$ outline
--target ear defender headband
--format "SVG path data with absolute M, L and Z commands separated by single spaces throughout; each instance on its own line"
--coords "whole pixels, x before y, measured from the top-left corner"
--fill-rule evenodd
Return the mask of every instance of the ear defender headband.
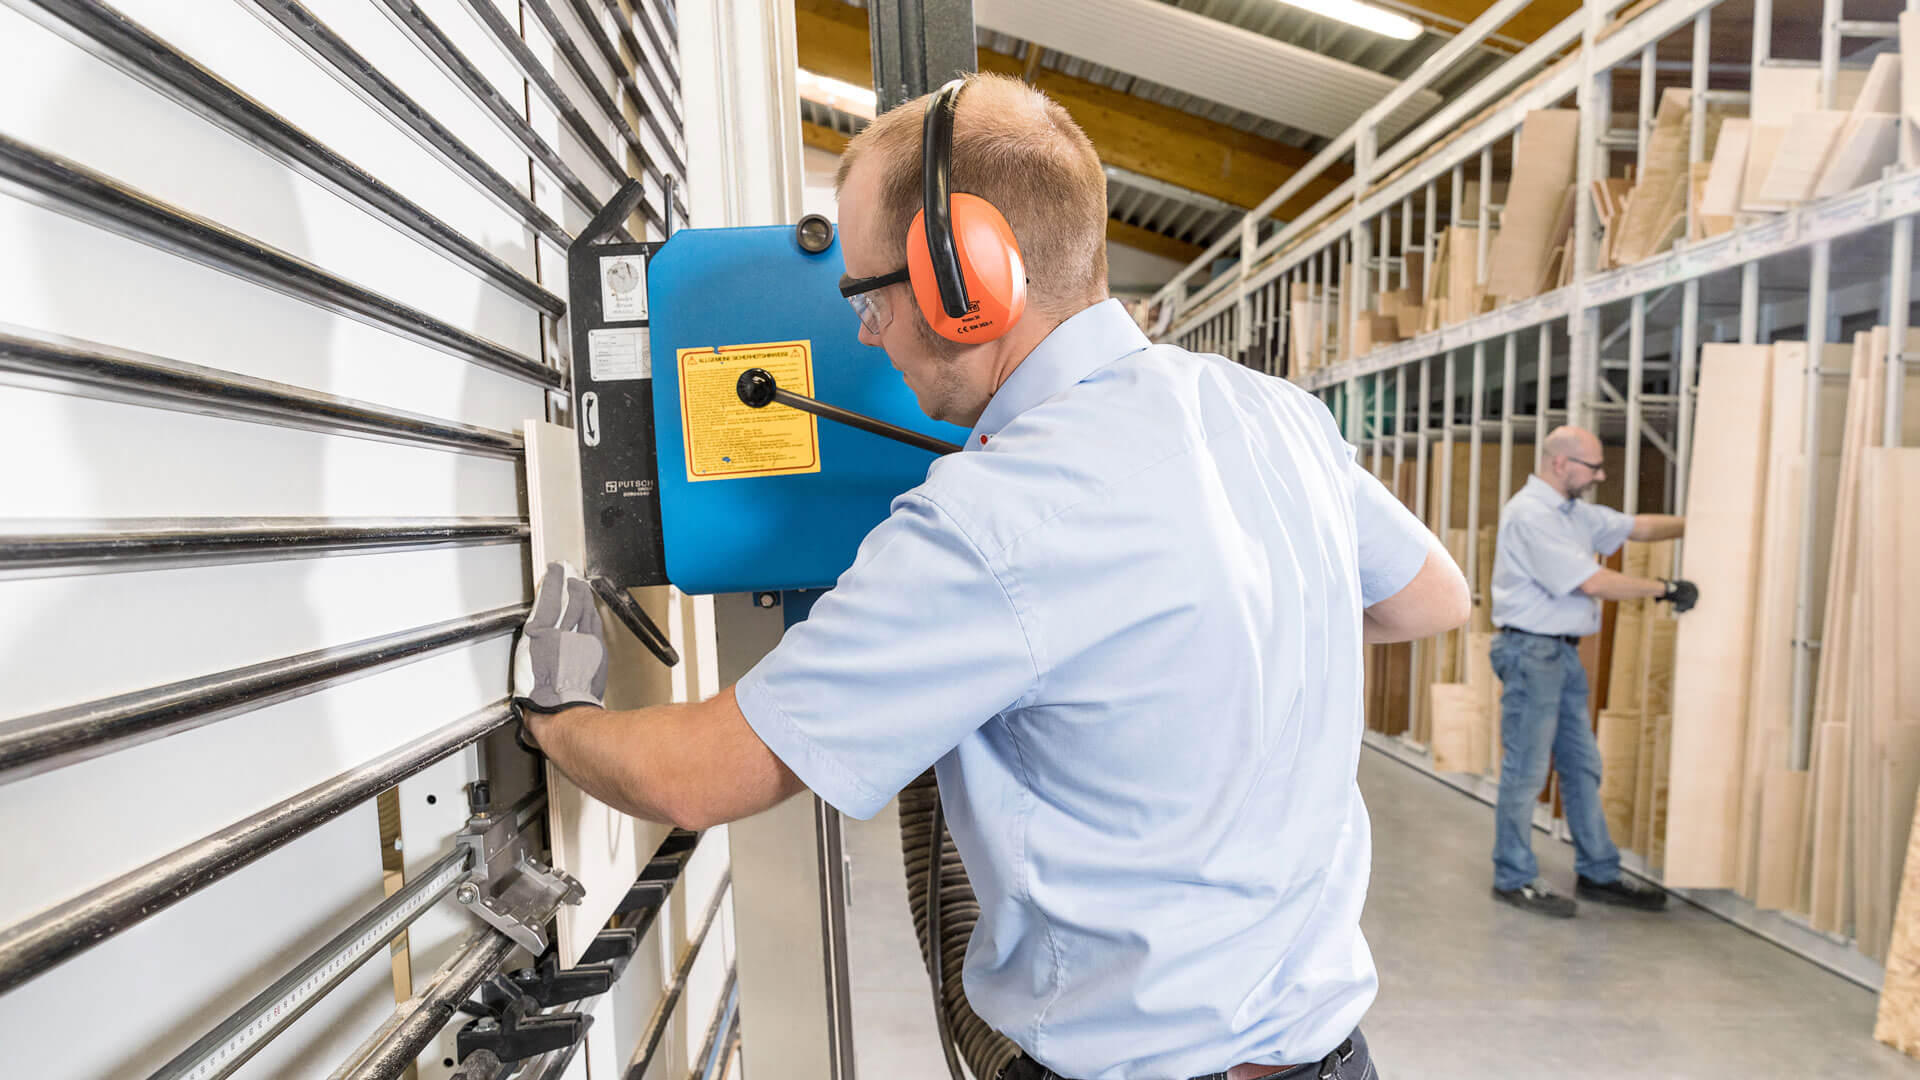
M 906 247 L 909 277 L 917 303 L 929 324 L 943 338 L 969 344 L 994 340 L 1013 328 L 1025 310 L 1027 277 L 1018 244 L 1004 216 L 994 205 L 975 195 L 951 192 L 950 176 L 955 118 L 964 80 L 956 79 L 937 90 L 926 112 L 923 135 L 923 207 L 911 223 Z

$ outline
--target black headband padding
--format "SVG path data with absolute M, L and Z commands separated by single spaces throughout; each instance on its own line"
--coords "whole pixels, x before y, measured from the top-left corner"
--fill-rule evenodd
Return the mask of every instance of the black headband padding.
M 950 174 L 957 103 L 965 81 L 956 79 L 939 88 L 929 105 L 924 122 L 923 141 L 923 204 L 925 231 L 931 263 L 945 313 L 953 319 L 967 315 L 970 304 L 952 230 Z

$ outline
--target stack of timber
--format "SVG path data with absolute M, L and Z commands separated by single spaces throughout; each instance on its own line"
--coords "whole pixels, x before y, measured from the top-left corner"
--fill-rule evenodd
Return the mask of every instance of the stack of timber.
M 1492 246 L 1486 293 L 1501 302 L 1531 297 L 1558 285 L 1563 257 L 1573 224 L 1573 192 L 1579 121 L 1577 110 L 1535 110 L 1526 115 L 1515 145 L 1511 194 L 1501 215 L 1499 232 Z
M 1609 663 L 1597 733 L 1602 761 L 1601 803 L 1617 846 L 1640 853 L 1656 864 L 1660 853 L 1656 846 L 1664 831 L 1675 622 L 1666 607 L 1646 599 L 1620 602 L 1613 622 Z M 1638 577 L 1671 577 L 1673 542 L 1628 543 L 1622 555 L 1621 573 Z
M 1664 252 L 1686 233 L 1696 180 L 1703 189 L 1709 173 L 1703 168 L 1697 172 L 1688 164 L 1691 133 L 1691 92 L 1672 87 L 1661 94 L 1644 161 L 1640 161 L 1635 182 L 1622 200 L 1613 181 L 1595 186 L 1595 207 L 1607 230 L 1600 254 L 1603 266 L 1625 266 Z M 1706 167 L 1715 151 L 1727 113 L 1723 106 L 1710 106 L 1704 110 Z
M 1903 104 L 1903 84 L 1916 81 L 1905 76 L 1903 56 L 1888 52 L 1876 56 L 1868 68 L 1841 68 L 1836 79 L 1834 109 L 1820 109 L 1817 68 L 1764 64 L 1755 72 L 1748 118 L 1728 120 L 1711 154 L 1698 192 L 1695 236 L 1704 239 L 1812 199 L 1834 196 L 1878 179 L 1885 168 L 1898 162 L 1900 134 L 1914 116 Z M 1902 22 L 1903 55 L 1913 36 Z

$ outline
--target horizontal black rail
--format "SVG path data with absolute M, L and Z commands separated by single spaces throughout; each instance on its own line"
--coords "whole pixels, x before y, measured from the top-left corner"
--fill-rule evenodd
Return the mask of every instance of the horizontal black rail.
M 170 98 L 187 109 L 266 152 L 455 261 L 478 276 L 557 319 L 565 311 L 563 300 L 442 220 L 208 70 L 114 8 L 97 0 L 37 0 L 23 12 L 59 35 Z
M 510 605 L 483 612 L 12 719 L 0 721 L 0 785 L 146 743 L 309 694 L 446 650 L 512 633 L 526 620 L 527 605 Z
M 252 0 L 263 21 L 335 75 L 338 80 L 420 144 L 465 177 L 475 188 L 515 215 L 530 228 L 565 249 L 572 237 L 513 182 L 496 170 L 296 0 Z
M 660 142 L 676 171 L 685 172 L 685 163 L 675 147 L 671 130 L 680 127 L 679 116 L 671 110 L 671 101 L 663 98 L 655 102 L 642 91 L 628 70 L 628 62 L 621 56 L 618 46 L 607 36 L 594 12 L 585 0 L 569 0 L 569 4 L 588 39 L 610 69 L 616 81 L 627 93 L 646 124 Z M 538 18 L 541 5 L 551 8 L 551 0 L 525 0 Z M 662 122 L 660 112 L 666 112 L 666 124 Z
M 627 173 L 604 143 L 603 135 L 585 118 L 564 89 L 493 0 L 462 0 L 463 5 L 472 17 L 490 32 L 500 50 L 514 63 L 517 70 L 530 82 L 604 169 L 617 178 L 624 179 Z M 628 147 L 645 162 L 648 155 L 644 145 L 625 117 L 597 85 L 588 85 L 587 89 Z
M 698 931 L 691 936 L 675 968 L 672 979 L 656 1007 L 640 1051 L 636 1053 L 625 1074 L 626 1080 L 643 1080 L 687 985 L 693 967 L 730 890 L 732 873 L 724 872 L 705 911 Z
M 634 19 L 618 0 L 602 0 L 620 39 L 626 46 L 633 59 L 633 66 L 640 70 L 677 122 L 680 116 L 676 106 L 680 83 L 677 73 L 670 68 L 664 71 L 666 83 L 661 82 L 662 71 L 653 64 L 647 62 L 649 54 L 633 30 Z M 648 26 L 650 39 L 663 64 L 671 61 L 673 55 L 661 47 L 659 38 Z
M 286 252 L 142 193 L 80 164 L 0 134 L 0 186 L 10 187 L 31 201 L 322 308 L 373 325 L 495 371 L 547 388 L 560 388 L 566 382 L 559 370 L 321 269 Z
M 534 15 L 575 76 L 604 111 L 629 130 L 624 114 L 614 97 L 605 90 L 595 69 L 574 40 L 572 34 L 549 0 L 523 0 L 524 8 Z M 673 145 L 673 137 L 654 114 L 652 104 L 639 94 L 638 87 L 625 77 L 622 65 L 614 65 L 614 79 L 629 93 L 638 114 L 658 140 L 669 159 L 680 172 L 685 168 Z M 676 194 L 675 205 L 686 219 L 684 204 Z M 652 152 L 642 149 L 641 155 L 651 161 Z
M 377 0 L 387 15 L 483 112 L 526 153 L 555 178 L 562 190 L 590 213 L 604 201 L 533 127 L 526 118 L 413 0 Z M 657 208 L 642 202 L 641 215 L 658 228 L 664 225 L 664 218 Z M 626 177 L 626 170 L 616 164 L 611 173 L 616 183 Z
M 338 775 L 151 862 L 0 931 L 0 995 L 166 909 L 195 892 L 222 879 L 481 738 L 513 719 L 510 705 L 503 701 L 491 704 L 358 767 Z M 514 947 L 510 940 L 488 928 L 489 937 L 504 943 L 502 958 Z
M 260 561 L 319 556 L 525 542 L 531 534 L 525 520 L 507 518 L 381 519 L 286 518 L 108 519 L 113 528 L 0 534 L 0 578 L 44 576 L 54 573 L 111 572 L 151 569 L 161 566 Z
M 0 324 L 0 383 L 284 427 L 505 458 L 518 458 L 524 451 L 523 439 L 517 434 L 462 424 L 288 385 L 91 342 Z

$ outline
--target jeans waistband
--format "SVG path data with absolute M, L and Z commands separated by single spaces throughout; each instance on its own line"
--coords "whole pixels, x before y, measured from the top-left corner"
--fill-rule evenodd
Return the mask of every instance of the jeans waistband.
M 1581 636 L 1575 635 L 1542 634 L 1513 627 L 1495 627 L 1499 632 L 1518 634 L 1526 636 L 1539 637 L 1561 641 L 1578 649 Z
M 1351 1036 L 1322 1060 L 1288 1067 L 1275 1066 L 1276 1071 L 1266 1075 L 1260 1080 L 1377 1080 L 1378 1073 L 1373 1069 L 1365 1038 L 1356 1028 Z M 997 1080 L 1067 1080 L 1038 1063 L 1029 1056 L 1021 1054 L 1001 1070 Z M 1227 1073 L 1213 1073 L 1193 1080 L 1217 1080 Z

